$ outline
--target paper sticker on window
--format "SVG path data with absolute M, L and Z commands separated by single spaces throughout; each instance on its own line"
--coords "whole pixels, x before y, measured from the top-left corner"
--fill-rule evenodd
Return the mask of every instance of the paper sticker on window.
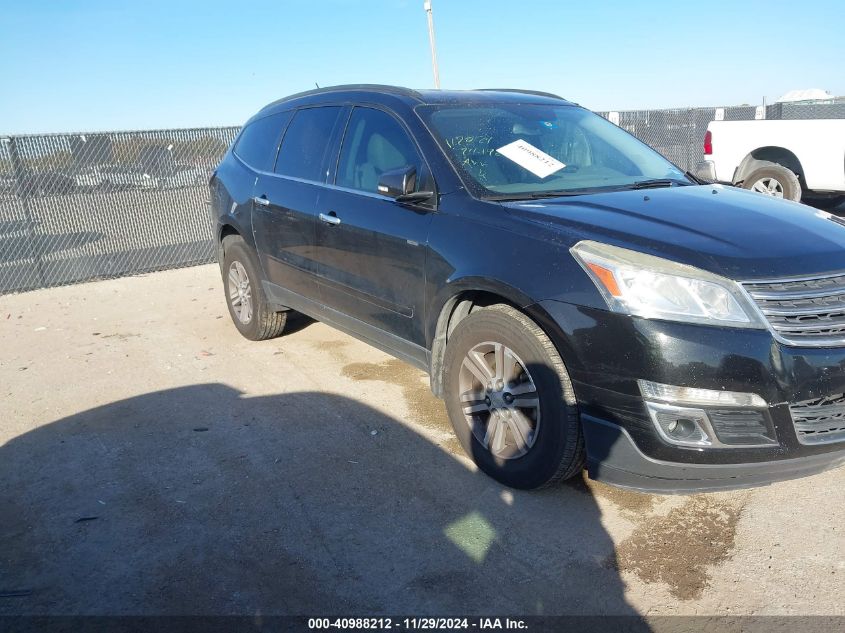
M 550 175 L 564 168 L 567 166 L 524 140 L 520 139 L 495 150 L 499 153 L 541 178 L 545 178 Z

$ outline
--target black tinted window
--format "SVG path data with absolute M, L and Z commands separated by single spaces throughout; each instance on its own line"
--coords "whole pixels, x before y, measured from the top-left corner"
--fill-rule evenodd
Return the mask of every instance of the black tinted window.
M 390 115 L 385 112 L 370 108 L 355 108 L 350 119 L 342 147 L 336 180 L 336 184 L 343 186 L 370 192 L 377 192 L 378 180 L 382 173 L 409 166 L 415 167 L 418 173 L 417 184 L 418 191 L 421 180 L 421 160 L 411 139 L 399 123 Z
M 278 174 L 322 182 L 326 180 L 323 168 L 326 153 L 341 107 L 332 107 L 309 108 L 298 111 L 293 118 L 284 136 L 277 161 L 275 170 Z
M 243 131 L 234 150 L 239 157 L 255 169 L 271 172 L 282 131 L 292 115 L 292 112 L 283 112 L 259 119 L 248 125 Z

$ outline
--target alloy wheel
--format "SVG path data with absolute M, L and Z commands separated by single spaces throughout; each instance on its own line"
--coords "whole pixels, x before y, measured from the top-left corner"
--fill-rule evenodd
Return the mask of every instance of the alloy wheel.
M 252 319 L 253 313 L 253 306 L 250 281 L 245 268 L 239 261 L 233 261 L 229 268 L 228 276 L 229 298 L 234 312 L 240 322 L 247 325 Z
M 512 349 L 499 342 L 483 342 L 473 347 L 466 355 L 462 363 L 459 375 L 459 389 L 463 414 L 475 438 L 496 457 L 503 459 L 516 459 L 526 454 L 536 442 L 540 421 L 540 399 L 534 382 L 525 365 Z
M 783 198 L 784 196 L 783 184 L 774 178 L 769 177 L 765 177 L 758 180 L 752 185 L 751 190 L 778 198 Z

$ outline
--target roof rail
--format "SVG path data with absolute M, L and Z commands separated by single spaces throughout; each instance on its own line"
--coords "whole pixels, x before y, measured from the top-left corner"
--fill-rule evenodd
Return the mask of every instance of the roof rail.
M 403 87 L 377 84 L 348 84 L 323 87 L 297 93 L 278 100 L 273 103 L 279 103 L 297 98 L 319 94 L 342 91 L 368 91 L 406 96 L 422 100 L 420 93 L 418 91 Z
M 566 100 L 562 97 L 552 93 L 540 91 L 509 88 L 480 88 L 479 91 L 491 91 L 513 93 L 520 93 L 538 96 L 548 97 L 562 100 Z

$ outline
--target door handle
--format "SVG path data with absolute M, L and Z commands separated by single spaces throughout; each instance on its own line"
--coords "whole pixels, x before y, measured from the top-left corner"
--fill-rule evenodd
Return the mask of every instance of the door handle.
M 318 218 L 323 222 L 332 225 L 339 225 L 341 222 L 340 217 L 339 219 L 333 211 L 328 214 L 320 213 Z
M 261 206 L 266 206 L 264 207 L 270 206 L 270 201 L 265 197 L 259 197 L 257 196 L 253 198 L 253 199 L 255 203 Z

